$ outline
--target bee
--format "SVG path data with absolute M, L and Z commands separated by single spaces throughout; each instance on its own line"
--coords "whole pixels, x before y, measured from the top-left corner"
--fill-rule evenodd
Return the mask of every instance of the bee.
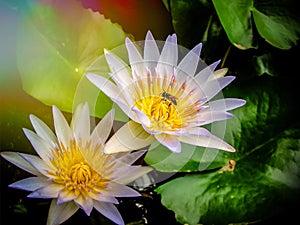
M 162 94 L 161 93 L 161 97 L 162 97 L 170 101 L 175 105 L 177 105 L 177 98 L 174 96 L 168 93 L 164 90 Z

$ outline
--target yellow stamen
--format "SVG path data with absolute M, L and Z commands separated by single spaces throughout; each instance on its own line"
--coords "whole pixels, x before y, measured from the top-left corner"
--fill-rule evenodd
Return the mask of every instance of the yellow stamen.
M 161 129 L 169 131 L 175 131 L 182 127 L 183 124 L 182 119 L 178 112 L 176 108 L 176 105 L 170 100 L 160 96 L 149 96 L 143 98 L 136 101 L 136 106 L 140 111 L 144 112 L 147 117 L 151 120 L 153 126 L 149 129 L 157 130 L 156 129 L 162 130 Z
M 69 149 L 62 145 L 53 150 L 53 157 L 51 161 L 56 170 L 55 172 L 49 170 L 49 177 L 56 183 L 63 184 L 66 190 L 73 192 L 77 196 L 82 195 L 86 195 L 90 192 L 97 192 L 106 188 L 106 186 L 109 181 L 96 172 L 86 161 L 82 155 L 79 146 L 74 142 L 76 141 L 71 141 Z

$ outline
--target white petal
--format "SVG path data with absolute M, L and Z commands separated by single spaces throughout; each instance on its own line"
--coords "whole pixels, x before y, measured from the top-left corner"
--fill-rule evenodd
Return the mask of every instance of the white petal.
M 62 204 L 73 200 L 77 197 L 74 193 L 74 192 L 64 189 L 62 189 L 58 196 L 57 204 Z
M 118 87 L 107 78 L 94 74 L 92 74 L 90 73 L 86 75 L 89 80 L 109 97 L 112 99 L 116 99 L 119 95 L 120 97 L 120 88 Z
M 41 176 L 42 174 L 18 153 L 16 152 L 2 152 L 0 153 L 2 157 L 11 163 L 24 170 L 28 172 L 37 176 Z
M 210 136 L 211 134 L 208 130 L 202 127 L 190 127 L 185 129 L 184 129 L 180 132 L 176 133 L 176 135 L 181 136 L 201 136 L 199 135 L 204 136 Z
M 202 43 L 196 45 L 182 60 L 179 64 L 177 70 L 176 68 L 175 75 L 176 77 L 181 73 L 185 74 L 183 75 L 188 75 L 192 76 L 195 74 L 200 58 L 200 54 L 202 46 Z
M 63 185 L 55 183 L 52 183 L 48 185 L 40 188 L 36 190 L 27 196 L 27 197 L 34 198 L 57 198 L 59 193 L 64 187 Z
M 180 153 L 181 151 L 181 145 L 177 137 L 173 135 L 165 134 L 161 133 L 163 134 L 156 134 L 155 137 L 160 143 L 168 148 L 173 152 L 176 153 Z
M 69 147 L 70 141 L 72 138 L 72 133 L 70 128 L 66 120 L 60 110 L 55 106 L 53 106 L 52 109 L 53 113 L 54 125 L 56 134 L 58 139 L 65 147 Z
M 48 225 L 56 225 L 61 224 L 71 217 L 78 209 L 78 206 L 73 202 L 74 201 L 63 204 L 58 205 L 56 199 L 53 199 L 51 203 L 48 215 L 47 224 Z
M 199 85 L 200 87 L 204 84 L 206 83 L 210 76 L 211 75 L 212 75 L 215 69 L 220 62 L 220 60 L 219 60 L 215 62 L 206 67 L 198 73 L 195 75 L 195 79 Z
M 101 202 L 95 202 L 94 204 L 94 208 L 99 212 L 114 222 L 119 225 L 124 225 L 124 222 L 119 212 L 115 206 L 111 203 Z
M 50 166 L 51 166 L 50 158 L 52 157 L 51 149 L 53 149 L 53 145 L 30 130 L 23 128 L 23 130 L 26 136 L 32 145 L 35 150 L 42 159 Z
M 84 104 L 79 104 L 76 109 L 74 114 L 73 115 L 71 124 L 71 128 L 73 131 L 76 140 L 83 145 L 88 141 L 90 134 L 90 118 L 88 104 L 86 103 Z
M 160 56 L 159 50 L 155 40 L 154 39 L 150 31 L 148 31 L 145 39 L 144 52 L 144 56 L 145 66 L 153 72 L 154 66 L 156 66 Z
M 132 78 L 129 66 L 119 58 L 110 53 L 106 51 L 105 52 L 105 56 L 108 63 L 112 72 L 111 75 L 112 79 L 116 81 L 123 87 L 126 87 L 132 84 Z
M 30 177 L 13 183 L 9 185 L 9 187 L 23 190 L 30 191 L 35 191 L 35 190 L 48 185 L 51 184 L 51 181 L 48 180 L 44 177 Z
M 110 182 L 107 187 L 106 191 L 107 191 L 113 195 L 113 196 L 118 197 L 136 197 L 141 196 L 141 194 L 133 189 L 125 185 L 114 182 Z
M 213 111 L 220 111 L 224 110 L 225 111 L 232 110 L 241 106 L 245 104 L 246 102 L 246 101 L 242 99 L 230 98 L 224 98 L 226 99 L 221 99 L 209 102 L 209 109 Z
M 74 202 L 83 210 L 84 210 L 85 213 L 89 216 L 90 216 L 90 214 L 94 206 L 93 200 L 89 197 L 84 197 L 81 195 L 79 195 L 75 200 L 74 198 Z
M 113 83 L 106 78 L 93 74 L 87 74 L 87 78 L 114 102 L 119 106 L 126 115 L 132 119 L 136 118 L 135 117 L 131 109 L 131 106 L 128 105 L 124 99 L 123 96 L 122 90 Z
M 177 39 L 176 34 L 171 35 L 173 36 L 168 36 L 167 38 L 157 65 L 157 73 L 160 75 L 164 75 L 166 74 L 170 76 L 173 75 L 173 68 L 177 66 L 178 56 L 178 52 Z
M 116 161 L 121 162 L 125 164 L 130 165 L 134 163 L 136 161 L 144 154 L 145 154 L 146 150 L 139 150 L 141 151 L 137 151 L 129 154 L 127 153 L 117 153 L 121 155 L 120 156 L 118 155 L 120 157 L 116 157 Z
M 113 153 L 130 151 L 135 150 L 146 147 L 147 146 L 151 144 L 154 140 L 154 138 L 145 131 L 141 125 L 131 120 L 121 127 L 109 140 L 106 144 L 104 150 L 105 153 Z
M 215 80 L 208 81 L 202 88 L 202 90 L 208 101 L 221 91 L 222 89 L 232 82 L 235 78 L 234 76 L 228 76 L 220 78 L 219 78 Z
M 46 176 L 48 175 L 48 171 L 50 171 L 53 169 L 47 163 L 37 156 L 28 154 L 20 153 L 19 154 L 20 156 L 29 163 L 42 174 Z
M 146 69 L 143 63 L 143 59 L 140 53 L 136 47 L 131 41 L 129 38 L 126 38 L 126 42 L 125 42 L 128 53 L 130 65 L 132 70 L 135 71 L 131 74 L 135 74 L 135 73 L 141 76 L 146 75 Z
M 146 166 L 142 166 L 144 167 L 140 167 L 136 170 L 130 173 L 115 180 L 117 182 L 126 185 L 132 182 L 146 174 L 152 171 L 153 169 L 152 167 Z
M 125 175 L 131 174 L 140 167 L 142 166 L 138 165 L 140 166 L 132 166 L 125 164 L 121 162 L 115 162 L 116 164 L 110 170 L 108 174 L 107 175 L 108 179 L 113 180 L 117 180 L 122 177 L 127 176 Z
M 210 137 L 206 136 L 180 136 L 179 139 L 182 142 L 198 146 L 206 147 L 210 148 L 214 148 L 223 150 L 231 152 L 234 152 L 235 150 L 233 147 L 221 139 L 213 135 L 209 136 Z
M 144 115 L 146 114 L 144 113 L 136 107 L 134 107 L 136 106 L 132 107 L 132 110 L 135 112 L 138 119 L 138 122 L 142 123 L 145 127 L 151 127 L 152 123 L 151 120 L 147 117 L 149 116 Z
M 100 143 L 104 144 L 109 136 L 113 125 L 114 117 L 114 109 L 112 109 L 105 115 L 97 125 L 91 135 L 91 143 L 97 144 L 95 143 Z
M 57 139 L 55 135 L 51 129 L 41 120 L 35 116 L 34 115 L 30 115 L 30 120 L 38 136 L 39 136 L 50 143 L 58 144 L 57 143 Z
M 96 194 L 92 192 L 88 194 L 90 195 L 89 196 L 96 201 L 111 203 L 117 204 L 119 203 L 117 199 L 109 193 L 107 192 L 103 193 L 101 192 L 98 194 Z M 95 205 L 95 202 L 94 203 Z
M 209 124 L 216 121 L 220 121 L 229 119 L 233 117 L 234 116 L 230 113 L 222 111 L 206 111 L 201 113 L 199 113 L 198 121 L 196 121 L 194 126 L 201 126 L 207 124 Z

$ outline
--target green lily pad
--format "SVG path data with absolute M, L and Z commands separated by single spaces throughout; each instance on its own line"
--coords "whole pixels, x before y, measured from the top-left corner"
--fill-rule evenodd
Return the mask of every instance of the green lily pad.
M 111 108 L 112 104 L 111 100 L 97 89 L 92 83 L 85 81 L 85 77 L 86 72 L 93 72 L 104 76 L 108 76 L 109 69 L 104 58 L 103 53 L 104 48 L 108 49 L 112 49 L 124 43 L 126 35 L 120 26 L 106 19 L 103 15 L 84 8 L 80 5 L 80 1 L 67 0 L 62 2 L 42 3 L 30 3 L 24 12 L 19 24 L 19 28 L 17 42 L 17 51 L 18 69 L 21 77 L 24 90 L 32 96 L 47 105 L 56 105 L 62 110 L 69 112 L 81 101 L 88 101 L 92 110 L 96 116 L 101 117 Z
M 300 174 L 299 169 L 300 157 L 300 128 L 286 130 L 280 134 L 254 150 L 245 158 L 237 162 L 235 166 L 226 166 L 219 170 L 210 173 L 187 175 L 183 177 L 175 179 L 155 189 L 162 197 L 162 204 L 175 212 L 176 218 L 180 223 L 185 224 L 195 225 L 199 223 L 206 224 L 223 224 L 249 222 L 259 221 L 265 219 L 278 213 L 282 213 L 285 205 L 286 207 L 296 204 L 297 198 L 296 194 L 300 187 Z

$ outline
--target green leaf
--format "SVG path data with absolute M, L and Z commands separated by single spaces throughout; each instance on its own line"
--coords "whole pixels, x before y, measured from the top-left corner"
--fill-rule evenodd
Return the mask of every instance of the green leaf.
M 103 48 L 112 49 L 124 43 L 126 35 L 120 26 L 111 22 L 98 13 L 83 8 L 78 1 L 67 0 L 63 2 L 41 3 L 35 3 L 29 4 L 28 10 L 24 11 L 23 17 L 20 21 L 17 44 L 17 51 L 18 67 L 22 80 L 24 90 L 31 95 L 44 103 L 48 105 L 57 105 L 60 109 L 68 112 L 72 112 L 73 104 L 83 101 L 87 101 L 91 104 L 91 109 L 95 111 L 95 115 L 101 117 L 111 108 L 112 104 L 111 100 L 103 94 L 91 83 L 86 81 L 84 76 L 86 72 L 90 71 L 104 76 L 108 76 L 109 69 L 103 56 Z
M 213 0 L 213 4 L 218 15 L 221 23 L 227 34 L 228 38 L 232 44 L 241 49 L 255 48 L 256 47 L 253 43 L 253 26 L 251 22 L 251 9 L 253 4 L 252 0 L 237 0 L 233 1 L 229 0 Z
M 235 167 L 232 172 L 232 167 L 224 167 L 218 171 L 202 174 L 187 175 L 183 177 L 175 179 L 157 188 L 156 191 L 161 194 L 163 205 L 175 212 L 176 219 L 183 224 L 187 223 L 191 225 L 196 224 L 199 222 L 205 224 L 222 224 L 248 222 L 259 221 L 277 213 L 282 213 L 282 208 L 290 206 L 289 204 L 295 204 L 298 199 L 294 197 L 300 187 L 300 129 L 296 128 L 287 130 L 255 149 L 245 158 L 237 162 Z
M 234 1 L 226 0 L 212 0 L 221 23 L 225 30 L 230 41 L 237 47 L 241 49 L 256 48 L 256 45 L 252 44 L 255 42 L 255 32 L 253 26 L 253 19 L 257 30 L 261 37 L 274 46 L 281 49 L 289 49 L 296 45 L 300 32 L 298 11 L 295 9 L 296 1 L 290 0 L 283 2 L 279 0 L 272 1 L 266 0 L 238 0 Z
M 276 5 L 273 7 L 269 7 L 265 13 L 262 12 L 257 9 L 253 8 L 253 17 L 258 31 L 261 36 L 268 42 L 272 45 L 278 48 L 283 49 L 289 49 L 297 44 L 297 40 L 299 39 L 300 29 L 299 25 L 300 25 L 299 21 L 295 20 L 291 14 L 286 13 L 284 8 L 280 5 Z M 272 15 L 275 11 L 276 15 Z

